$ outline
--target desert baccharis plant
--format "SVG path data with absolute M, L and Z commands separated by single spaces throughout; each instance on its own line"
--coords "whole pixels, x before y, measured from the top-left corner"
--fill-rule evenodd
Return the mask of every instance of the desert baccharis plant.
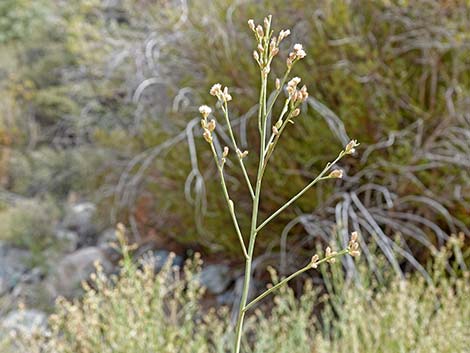
M 245 350 L 250 353 L 303 353 L 307 352 L 326 353 L 398 353 L 405 352 L 428 353 L 466 353 L 470 344 L 470 305 L 470 273 L 454 261 L 465 248 L 465 237 L 453 238 L 433 256 L 427 268 L 433 279 L 432 284 L 418 274 L 410 274 L 405 278 L 397 276 L 386 264 L 382 255 L 370 248 L 387 278 L 387 283 L 371 280 L 370 271 L 364 261 L 357 265 L 357 281 L 349 281 L 344 266 L 322 266 L 321 270 L 326 272 L 326 293 L 315 287 L 311 278 L 307 280 L 300 295 L 289 286 L 283 286 L 276 292 L 269 310 L 257 308 L 248 315 L 245 324 Z M 172 267 L 172 255 L 159 272 L 155 272 L 155 259 L 151 256 L 133 262 L 130 256 L 131 247 L 120 239 L 124 261 L 118 275 L 105 275 L 99 265 L 96 273 L 85 287 L 85 295 L 79 300 L 59 300 L 50 318 L 48 330 L 30 335 L 2 336 L 0 329 L 0 352 L 5 353 L 21 352 L 36 353 L 145 353 L 151 352 L 180 353 L 228 353 L 231 349 L 231 340 L 234 334 L 231 329 L 229 310 L 223 307 L 208 307 L 203 300 L 204 289 L 199 282 L 201 261 L 198 255 L 188 260 L 181 271 Z M 272 283 L 279 283 L 280 279 L 271 269 Z
M 321 259 L 317 254 L 313 255 L 309 263 L 304 267 L 280 281 L 248 303 L 248 298 L 256 238 L 264 227 L 317 183 L 324 180 L 342 178 L 343 174 L 342 170 L 333 168 L 337 162 L 347 155 L 353 154 L 358 144 L 356 140 L 351 140 L 332 162 L 328 162 L 320 174 L 270 216 L 260 222 L 258 215 L 261 197 L 263 177 L 269 162 L 281 137 L 287 128 L 289 124 L 293 124 L 300 114 L 302 105 L 309 98 L 306 85 L 299 87 L 302 78 L 296 77 L 290 78 L 291 71 L 297 62 L 306 56 L 306 52 L 301 44 L 294 45 L 286 60 L 286 69 L 282 78 L 276 78 L 274 82 L 274 91 L 271 95 L 268 90 L 272 62 L 280 52 L 279 45 L 290 33 L 289 29 L 280 31 L 275 37 L 271 26 L 272 16 L 265 17 L 262 25 L 256 25 L 254 21 L 250 19 L 248 24 L 256 39 L 256 49 L 253 53 L 253 57 L 259 68 L 260 78 L 260 84 L 258 110 L 258 127 L 260 139 L 259 162 L 254 187 L 244 164 L 244 159 L 248 156 L 248 151 L 241 151 L 238 146 L 236 138 L 231 125 L 229 110 L 229 102 L 233 99 L 228 89 L 219 83 L 214 84 L 210 90 L 210 94 L 215 97 L 224 117 L 225 127 L 228 131 L 235 154 L 244 176 L 252 200 L 251 223 L 248 238 L 248 246 L 246 246 L 246 239 L 237 220 L 236 206 L 229 194 L 224 175 L 224 168 L 231 149 L 227 146 L 219 153 L 214 142 L 214 135 L 216 131 L 217 124 L 215 119 L 208 119 L 212 114 L 212 109 L 206 105 L 200 106 L 199 110 L 202 116 L 203 137 L 210 146 L 219 174 L 223 192 L 240 244 L 245 261 L 244 279 L 235 332 L 233 352 L 240 353 L 241 347 L 245 313 L 261 300 L 297 276 L 325 262 L 334 262 L 336 257 L 348 254 L 352 256 L 359 256 L 358 232 L 353 232 L 348 247 L 339 251 L 333 251 L 329 246 L 325 252 L 325 256 Z M 275 104 L 280 96 L 285 93 L 285 97 L 282 109 L 278 118 L 272 117 Z M 270 121 L 274 121 L 273 126 L 268 126 Z

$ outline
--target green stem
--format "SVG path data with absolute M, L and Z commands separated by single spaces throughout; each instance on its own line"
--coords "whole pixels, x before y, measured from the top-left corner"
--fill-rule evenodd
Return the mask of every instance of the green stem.
M 261 294 L 246 305 L 244 310 L 245 312 L 251 308 L 255 304 L 264 298 L 296 277 L 310 269 L 314 268 L 310 262 L 309 264 L 297 271 L 287 277 Z M 316 267 L 317 266 L 332 259 L 333 258 L 347 254 L 349 251 L 345 249 L 333 255 L 324 258 L 315 263 Z
M 259 225 L 256 229 L 257 233 L 259 231 L 272 220 L 293 203 L 312 187 L 319 181 L 323 179 L 324 175 L 329 171 L 331 167 L 337 163 L 345 154 L 343 150 L 336 159 L 332 162 L 327 164 L 323 170 L 316 178 L 293 197 L 282 206 L 275 212 Z
M 218 159 L 218 157 L 213 143 L 210 143 L 211 148 L 220 176 L 220 181 L 223 191 L 229 210 L 236 232 L 240 242 L 245 259 L 249 258 L 244 241 L 235 212 L 233 202 L 230 198 L 226 184 L 223 171 L 223 167 Z
M 266 128 L 266 97 L 267 81 L 262 72 L 261 77 L 261 87 L 259 111 L 260 135 L 260 154 L 255 191 L 255 197 L 253 203 L 250 236 L 248 250 L 248 256 L 246 260 L 245 267 L 244 280 L 241 299 L 239 309 L 236 326 L 235 340 L 234 353 L 240 353 L 244 319 L 245 315 L 245 307 L 247 302 L 250 285 L 252 262 L 257 232 L 256 227 L 258 220 L 258 214 L 263 172 L 262 171 L 264 163 Z
M 238 147 L 231 125 L 228 113 L 228 108 L 227 101 L 225 101 L 224 105 L 224 109 L 223 109 L 230 137 L 231 137 L 232 143 L 235 149 L 235 152 L 238 158 L 240 166 L 242 170 L 248 187 L 251 195 L 252 199 L 254 199 L 254 192 L 246 169 L 241 156 L 241 152 Z

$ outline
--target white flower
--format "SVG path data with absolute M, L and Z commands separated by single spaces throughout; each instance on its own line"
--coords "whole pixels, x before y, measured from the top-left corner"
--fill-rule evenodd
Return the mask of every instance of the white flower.
M 199 108 L 199 111 L 204 118 L 206 118 L 211 114 L 212 110 L 209 106 L 205 105 L 201 105 Z
M 210 90 L 210 94 L 213 96 L 217 96 L 221 91 L 222 86 L 221 85 L 220 83 L 217 83 L 213 85 Z

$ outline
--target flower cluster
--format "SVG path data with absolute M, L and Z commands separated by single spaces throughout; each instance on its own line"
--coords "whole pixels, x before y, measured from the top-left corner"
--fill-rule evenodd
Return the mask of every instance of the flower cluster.
M 302 81 L 299 77 L 294 77 L 288 82 L 287 87 L 287 91 L 291 100 L 292 104 L 305 102 L 308 97 L 307 87 L 304 84 L 301 89 L 297 89 L 298 84 Z
M 351 256 L 355 257 L 360 255 L 359 246 L 358 241 L 357 243 L 358 238 L 358 234 L 356 231 L 351 234 L 351 238 L 348 245 L 348 251 Z
M 257 48 L 253 53 L 254 58 L 266 76 L 270 71 L 270 64 L 272 60 L 279 52 L 279 46 L 282 41 L 290 35 L 290 30 L 288 29 L 280 31 L 277 37 L 272 35 L 271 24 L 272 15 L 264 18 L 263 25 L 256 25 L 254 21 L 251 18 L 248 22 L 249 27 L 254 33 L 258 43 Z M 294 50 L 296 54 L 296 58 L 302 58 L 306 55 L 301 46 L 299 50 Z
M 222 90 L 222 86 L 220 83 L 216 83 L 211 87 L 210 91 L 209 91 L 211 95 L 217 97 L 218 101 L 226 103 L 232 100 L 232 96 L 228 93 L 228 87 L 224 87 Z
M 209 121 L 208 122 L 208 117 L 212 111 L 211 108 L 206 105 L 203 105 L 199 107 L 199 111 L 201 114 L 203 118 L 201 120 L 201 125 L 204 131 L 203 134 L 204 139 L 209 143 L 212 143 L 212 132 L 215 130 L 216 126 L 216 121 L 213 119 Z
M 295 44 L 293 48 L 293 51 L 289 53 L 286 63 L 288 68 L 291 68 L 294 63 L 299 60 L 304 58 L 306 56 L 306 52 L 303 48 L 302 44 Z

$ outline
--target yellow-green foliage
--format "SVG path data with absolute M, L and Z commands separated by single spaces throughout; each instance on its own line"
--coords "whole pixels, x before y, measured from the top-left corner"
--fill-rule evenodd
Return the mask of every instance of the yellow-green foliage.
M 24 261 L 29 261 L 31 266 L 44 265 L 45 256 L 44 251 L 47 249 L 51 250 L 57 248 L 57 242 L 53 237 L 54 227 L 58 220 L 61 212 L 51 200 L 43 200 L 29 199 L 27 200 L 19 200 L 15 205 L 0 208 L 0 240 L 31 251 L 31 256 Z
M 44 23 L 45 18 L 45 14 L 41 7 L 45 5 L 45 1 L 41 0 L 5 0 L 0 3 L 0 44 L 9 42 L 15 40 L 21 40 L 32 35 L 37 28 Z
M 370 273 L 362 268 L 363 278 L 360 284 L 337 278 L 329 295 L 319 295 L 310 282 L 305 285 L 301 296 L 297 300 L 292 289 L 285 287 L 275 296 L 271 310 L 255 310 L 246 323 L 247 339 L 244 343 L 244 352 L 265 353 L 276 351 L 280 353 L 329 352 L 377 353 L 382 352 L 393 353 L 408 352 L 465 353 L 470 345 L 470 305 L 470 284 L 468 271 L 455 270 L 451 276 L 444 270 L 450 253 L 445 250 L 434 258 L 433 285 L 416 276 L 400 279 L 391 274 L 385 287 L 370 280 Z M 119 277 L 106 278 L 100 271 L 94 278 L 83 299 L 75 302 L 59 301 L 54 315 L 50 317 L 51 331 L 47 337 L 39 336 L 28 342 L 29 352 L 74 353 L 110 352 L 117 353 L 178 352 L 229 352 L 232 332 L 229 328 L 229 315 L 226 309 L 203 309 L 200 301 L 203 291 L 197 281 L 199 262 L 197 258 L 181 274 L 166 266 L 155 278 L 151 266 L 145 265 L 140 269 L 127 263 Z M 337 273 L 343 273 L 337 264 L 332 266 Z
M 43 239 L 49 237 L 52 233 L 53 227 L 59 216 L 59 211 L 51 201 L 39 201 L 33 200 L 18 201 L 15 205 L 0 210 L 0 239 L 11 243 L 21 247 L 33 246 L 33 244 L 41 244 Z

